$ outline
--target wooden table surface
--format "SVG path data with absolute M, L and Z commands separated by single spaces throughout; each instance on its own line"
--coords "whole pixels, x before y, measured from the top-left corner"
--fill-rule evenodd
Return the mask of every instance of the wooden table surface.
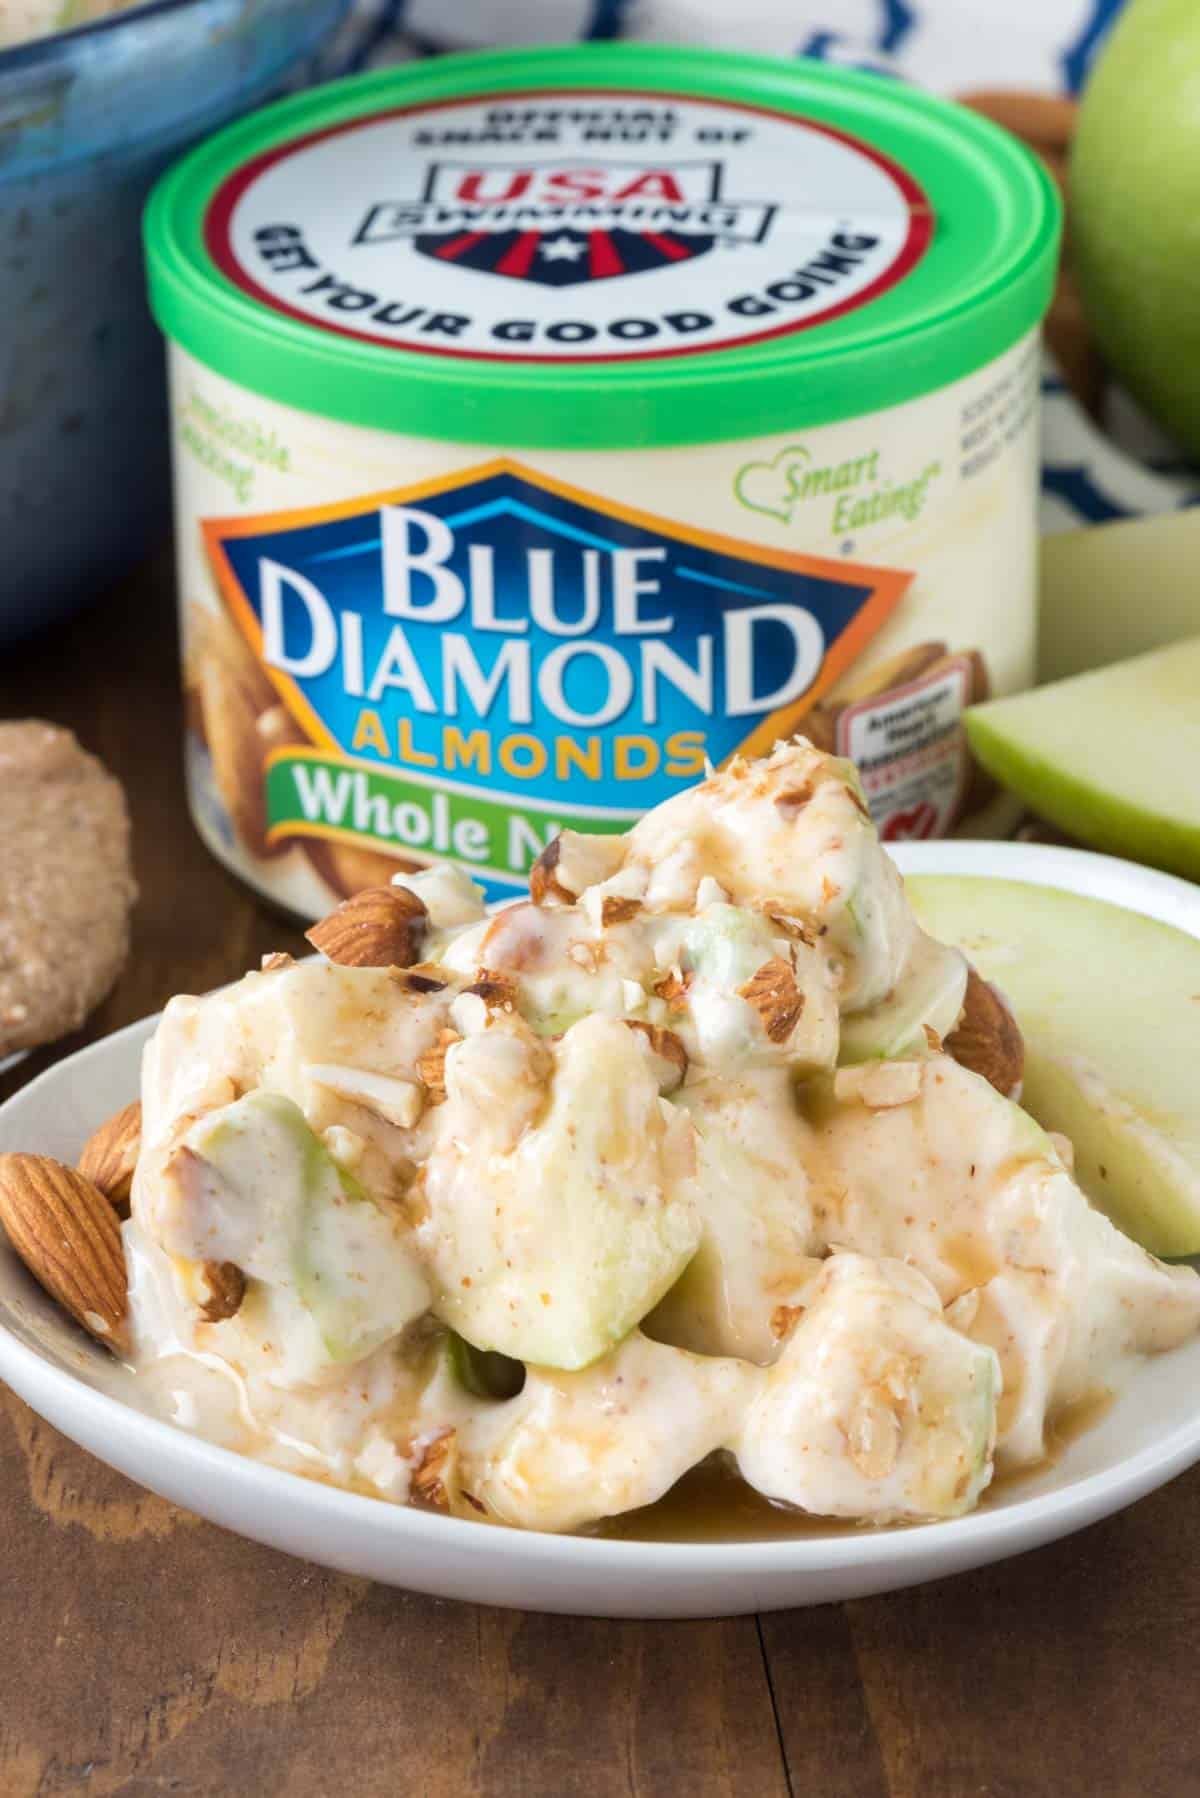
M 326 1572 L 223 1533 L 135 1487 L 62 1438 L 0 1386 L 0 1795 L 19 1798 L 65 1793 L 308 1798 L 487 1794 L 489 1798 L 706 1798 L 710 1794 L 848 1798 L 1129 1794 L 1133 1798 L 1199 1793 L 1200 1469 L 1082 1536 L 972 1575 L 875 1600 L 724 1622 L 628 1623 L 513 1614 L 413 1596 Z M 69 726 L 123 778 L 131 801 L 140 892 L 131 962 L 113 995 L 80 1036 L 37 1055 L 0 1081 L 0 1098 L 58 1056 L 157 1007 L 175 990 L 201 991 L 241 972 L 269 948 L 297 949 L 298 935 L 255 903 L 209 857 L 190 828 L 183 795 L 169 567 L 161 560 L 69 628 L 0 659 L 0 717 L 39 715 Z

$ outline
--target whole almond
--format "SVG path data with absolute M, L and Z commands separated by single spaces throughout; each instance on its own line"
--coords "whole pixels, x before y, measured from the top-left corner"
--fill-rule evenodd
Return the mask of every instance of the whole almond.
M 1069 147 L 1076 125 L 1078 107 L 1076 101 L 1059 96 L 1017 89 L 978 89 L 957 95 L 961 103 L 991 119 L 1036 149 L 1062 153 Z
M 429 918 L 422 900 L 406 888 L 387 886 L 366 889 L 350 898 L 306 933 L 307 940 L 331 961 L 341 966 L 406 968 L 419 960 Z
M 945 1051 L 962 1066 L 984 1078 L 1006 1097 L 1013 1097 L 1019 1089 L 1024 1071 L 1024 1043 L 1020 1028 L 1004 1000 L 972 967 L 969 971 L 962 1012 L 954 1031 L 944 1040 Z
M 140 1101 L 134 1101 L 108 1119 L 89 1137 L 79 1158 L 78 1171 L 103 1193 L 121 1216 L 128 1215 L 132 1180 L 140 1151 L 142 1114 Z
M 46 1291 L 87 1331 L 118 1356 L 128 1351 L 127 1280 L 120 1226 L 112 1203 L 81 1172 L 49 1157 L 15 1153 L 0 1154 L 0 1219 L 16 1252 Z

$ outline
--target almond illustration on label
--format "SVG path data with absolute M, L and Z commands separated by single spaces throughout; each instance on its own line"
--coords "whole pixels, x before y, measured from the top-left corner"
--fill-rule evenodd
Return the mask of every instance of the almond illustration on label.
M 415 873 L 427 864 L 402 855 L 391 855 L 382 851 L 347 843 L 315 838 L 304 840 L 304 848 L 317 874 L 339 897 L 348 898 L 366 889 L 386 885 L 396 873 Z
M 267 758 L 272 750 L 307 741 L 241 635 L 225 614 L 196 609 L 189 616 L 189 642 L 185 662 L 185 713 L 210 754 L 215 785 L 242 845 L 259 860 L 280 853 L 286 844 L 268 842 L 265 783 Z

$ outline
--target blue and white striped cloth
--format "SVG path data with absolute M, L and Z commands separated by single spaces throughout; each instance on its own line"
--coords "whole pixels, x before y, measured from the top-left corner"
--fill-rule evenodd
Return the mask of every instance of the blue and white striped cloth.
M 785 55 L 807 55 L 884 72 L 948 92 L 972 85 L 1077 93 L 1097 46 L 1119 10 L 1120 0 L 863 0 L 362 0 L 355 56 L 360 67 L 406 54 L 475 47 L 623 37 L 642 42 L 692 42 Z

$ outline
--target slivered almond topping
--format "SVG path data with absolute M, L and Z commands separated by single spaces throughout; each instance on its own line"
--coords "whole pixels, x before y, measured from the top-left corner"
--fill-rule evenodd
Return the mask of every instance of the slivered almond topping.
M 306 933 L 309 942 L 335 964 L 344 966 L 408 968 L 418 960 L 428 921 L 427 910 L 419 897 L 407 888 L 390 886 L 367 888 L 351 897 Z
M 449 1508 L 445 1482 L 450 1458 L 456 1444 L 456 1430 L 448 1429 L 424 1447 L 421 1459 L 412 1476 L 411 1491 L 417 1499 L 442 1511 Z
M 655 1059 L 660 1063 L 659 1078 L 660 1092 L 666 1093 L 676 1090 L 687 1074 L 689 1059 L 684 1044 L 673 1031 L 639 1020 L 625 1019 L 627 1026 L 645 1038 Z
M 954 1031 L 945 1040 L 945 1051 L 962 1066 L 984 1078 L 1007 1098 L 1019 1091 L 1024 1069 L 1024 1042 L 1019 1026 L 1000 994 L 971 967 L 969 971 L 962 1010 Z
M 793 1305 L 779 1304 L 772 1313 L 770 1324 L 772 1333 L 778 1341 L 789 1335 L 794 1325 L 802 1314 L 803 1307 Z
M 121 1216 L 128 1215 L 132 1180 L 140 1151 L 141 1131 L 141 1103 L 135 1101 L 110 1117 L 89 1138 L 81 1153 L 78 1165 L 80 1173 L 101 1191 Z
M 759 968 L 749 981 L 737 990 L 739 995 L 758 1011 L 769 1040 L 775 1043 L 785 1042 L 791 1035 L 803 1012 L 805 1000 L 797 985 L 793 969 L 782 957 L 773 957 Z
M 295 965 L 294 957 L 281 951 L 263 955 L 260 966 L 260 971 L 265 973 L 283 971 Z
M 633 919 L 641 909 L 641 902 L 635 898 L 607 895 L 602 899 L 600 918 L 602 929 Z
M 940 1053 L 943 1049 L 942 1039 L 934 1027 L 926 1023 L 922 1027 L 926 1043 L 932 1053 Z
M 16 1153 L 0 1154 L 0 1219 L 16 1252 L 39 1283 L 86 1330 L 118 1356 L 128 1351 L 127 1280 L 120 1226 L 112 1202 L 80 1172 L 48 1157 Z
M 206 1320 L 213 1323 L 223 1321 L 235 1315 L 240 1308 L 246 1291 L 246 1279 L 241 1269 L 231 1262 L 208 1261 L 201 1264 L 197 1284 L 202 1297 L 200 1304 L 201 1311 Z
M 651 990 L 655 996 L 663 1000 L 671 1010 L 683 1009 L 691 983 L 692 977 L 690 973 L 685 975 L 677 965 L 661 975 L 652 983 Z
M 442 1029 L 437 1043 L 418 1057 L 416 1065 L 418 1075 L 426 1089 L 431 1106 L 442 1103 L 447 1095 L 445 1080 L 445 1060 L 448 1049 L 461 1039 L 456 1031 L 448 1029 Z

